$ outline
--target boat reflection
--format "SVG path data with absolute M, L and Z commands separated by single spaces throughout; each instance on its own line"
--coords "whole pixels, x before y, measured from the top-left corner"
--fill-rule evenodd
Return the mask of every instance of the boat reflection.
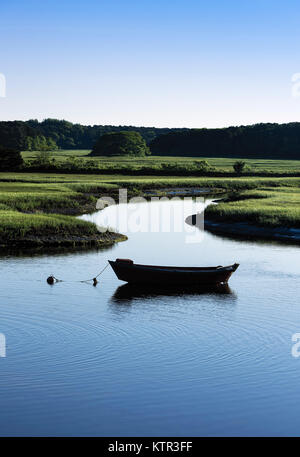
M 205 286 L 194 286 L 184 287 L 180 286 L 174 287 L 145 285 L 141 286 L 130 284 L 125 284 L 118 287 L 111 298 L 112 301 L 118 303 L 129 301 L 136 298 L 148 298 L 162 296 L 174 296 L 203 295 L 207 294 L 212 295 L 235 295 L 235 294 L 228 284 L 220 284 Z
M 202 230 L 203 226 L 203 215 L 202 213 L 199 213 L 188 216 L 185 220 L 185 224 L 186 223 L 191 226 L 195 226 Z

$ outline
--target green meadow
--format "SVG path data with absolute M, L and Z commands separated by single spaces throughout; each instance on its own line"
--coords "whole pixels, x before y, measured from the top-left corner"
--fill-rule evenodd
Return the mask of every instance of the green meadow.
M 275 160 L 253 159 L 222 158 L 190 157 L 166 157 L 158 156 L 136 157 L 109 157 L 105 156 L 93 157 L 89 157 L 90 150 L 59 150 L 49 152 L 49 158 L 55 162 L 57 167 L 67 166 L 80 168 L 99 167 L 101 172 L 107 172 L 111 171 L 114 174 L 120 170 L 124 169 L 124 174 L 132 172 L 135 176 L 141 171 L 144 175 L 148 170 L 155 175 L 155 171 L 160 174 L 163 173 L 176 175 L 176 170 L 180 175 L 185 174 L 187 177 L 189 173 L 197 172 L 197 164 L 201 164 L 204 160 L 211 168 L 210 173 L 233 173 L 233 164 L 238 160 L 243 160 L 246 164 L 246 171 L 258 176 L 262 173 L 291 175 L 300 174 L 300 161 L 296 160 Z M 26 151 L 22 153 L 26 166 L 30 166 L 40 155 L 40 151 Z

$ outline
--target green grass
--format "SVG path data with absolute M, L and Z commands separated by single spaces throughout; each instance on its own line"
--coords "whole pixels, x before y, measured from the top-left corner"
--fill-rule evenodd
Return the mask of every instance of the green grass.
M 278 177 L 274 178 L 264 177 L 238 177 L 232 178 L 196 177 L 190 177 L 174 176 L 170 177 L 154 176 L 148 176 L 112 175 L 86 174 L 40 173 L 22 173 L 0 172 L 0 184 L 11 183 L 38 184 L 45 185 L 54 184 L 71 186 L 76 185 L 86 185 L 88 186 L 95 185 L 104 190 L 109 190 L 113 187 L 124 186 L 136 186 L 139 188 L 149 187 L 147 188 L 174 186 L 185 186 L 190 187 L 194 186 L 203 187 L 219 187 L 239 189 L 247 189 L 256 188 L 264 185 L 273 187 L 298 185 L 300 179 L 293 177 Z
M 55 214 L 51 215 L 43 214 L 37 214 L 33 216 L 30 214 L 23 214 L 17 211 L 0 209 L 0 235 L 1 243 L 10 241 L 30 236 L 53 236 L 60 235 L 69 236 L 95 235 L 98 233 L 97 228 L 94 224 L 80 220 L 70 216 L 59 215 Z
M 133 168 L 148 167 L 159 167 L 163 164 L 177 164 L 180 166 L 190 167 L 194 162 L 206 160 L 210 166 L 216 168 L 217 171 L 232 172 L 232 166 L 236 160 L 244 160 L 249 168 L 256 174 L 260 172 L 285 173 L 300 173 L 300 160 L 278 160 L 225 158 L 187 157 L 168 157 L 156 156 L 138 157 L 134 158 L 130 157 L 108 157 L 104 156 L 100 157 L 89 157 L 90 150 L 60 150 L 51 152 L 51 156 L 61 164 L 72 157 L 78 158 L 84 161 L 88 161 L 106 167 L 110 167 L 129 166 Z M 39 151 L 26 151 L 22 153 L 24 159 L 27 163 L 37 157 Z
M 0 204 L 5 205 L 12 209 L 24 212 L 35 212 L 39 211 L 50 212 L 59 211 L 57 212 L 71 211 L 75 213 L 77 209 L 80 214 L 79 208 L 85 204 L 91 203 L 95 200 L 91 195 L 77 194 L 76 191 L 62 184 L 40 184 L 16 182 L 0 182 Z
M 210 206 L 206 211 L 206 218 L 227 222 L 246 222 L 261 226 L 279 227 L 282 226 L 300 228 L 300 187 L 290 187 L 284 188 L 280 187 L 278 188 L 264 188 L 253 191 L 247 191 L 235 196 L 231 196 L 228 201 L 222 202 L 215 206 Z
M 9 245 L 11 242 L 21 240 L 25 237 L 31 237 L 60 236 L 65 238 L 78 236 L 83 237 L 99 235 L 97 228 L 94 224 L 80 220 L 67 214 L 81 214 L 84 207 L 88 210 L 95 209 L 96 199 L 92 194 L 79 192 L 78 191 L 75 184 L 67 185 L 63 183 L 36 183 L 32 175 L 33 182 L 30 182 L 30 177 L 27 176 L 27 182 L 22 182 L 22 180 L 6 181 L 0 181 L 0 245 Z M 5 179 L 9 179 L 5 173 L 0 176 Z M 55 214 L 57 213 L 66 213 L 66 214 Z
M 87 157 L 90 152 L 90 150 L 58 150 L 54 151 L 50 151 L 51 157 L 55 157 L 58 160 L 64 160 L 67 158 L 74 156 L 87 159 L 89 157 Z M 38 156 L 39 152 L 40 151 L 24 151 L 23 150 L 22 155 L 25 161 L 26 160 L 34 159 Z

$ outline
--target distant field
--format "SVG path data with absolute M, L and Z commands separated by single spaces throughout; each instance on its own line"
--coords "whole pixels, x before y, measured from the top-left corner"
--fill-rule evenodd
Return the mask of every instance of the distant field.
M 50 151 L 51 156 L 52 156 L 59 160 L 63 160 L 69 157 L 74 156 L 84 158 L 89 158 L 87 157 L 90 152 L 90 150 L 58 150 L 56 151 Z M 24 160 L 36 158 L 39 152 L 40 151 L 23 151 L 22 154 Z
M 238 177 L 232 178 L 196 177 L 174 176 L 170 177 L 154 176 L 138 176 L 122 175 L 78 174 L 74 173 L 70 174 L 56 173 L 24 173 L 0 172 L 0 193 L 2 185 L 5 190 L 15 186 L 27 186 L 31 183 L 34 183 L 33 189 L 38 184 L 47 191 L 54 188 L 58 188 L 65 191 L 67 186 L 78 187 L 82 186 L 89 187 L 109 188 L 121 186 L 123 187 L 127 186 L 134 187 L 138 189 L 177 186 L 184 186 L 189 187 L 193 186 L 200 187 L 219 187 L 238 190 L 257 188 L 263 186 L 273 187 L 288 186 L 300 186 L 300 178 L 294 177 L 278 177 L 274 178 L 262 177 Z M 10 181 L 9 185 L 6 184 Z
M 51 156 L 55 157 L 56 160 L 63 161 L 73 156 L 86 160 L 99 161 L 104 165 L 115 164 L 130 164 L 133 166 L 151 165 L 152 164 L 158 165 L 162 163 L 178 163 L 182 164 L 189 163 L 201 160 L 205 160 L 212 166 L 224 171 L 232 171 L 232 166 L 237 159 L 221 158 L 209 158 L 201 157 L 197 158 L 193 157 L 164 157 L 156 156 L 132 158 L 133 157 L 115 157 L 109 158 L 104 156 L 93 158 L 88 156 L 90 150 L 60 150 L 51 152 Z M 271 171 L 280 173 L 289 172 L 300 172 L 300 160 L 275 160 L 253 159 L 240 159 L 246 162 L 249 167 L 254 171 Z M 24 160 L 34 159 L 39 152 L 27 151 L 22 153 Z

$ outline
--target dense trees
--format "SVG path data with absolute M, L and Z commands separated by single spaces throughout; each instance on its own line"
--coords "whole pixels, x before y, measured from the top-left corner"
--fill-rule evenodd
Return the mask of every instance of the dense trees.
M 33 138 L 37 137 L 46 139 L 48 146 L 51 140 L 51 149 L 58 147 L 61 149 L 92 149 L 99 137 L 107 133 L 123 131 L 135 131 L 139 132 L 148 145 L 158 135 L 167 133 L 171 131 L 179 131 L 187 129 L 173 129 L 163 128 L 122 126 L 100 125 L 87 126 L 76 124 L 63 120 L 52 119 L 50 118 L 40 122 L 37 120 L 4 122 L 0 122 L 0 145 L 10 147 L 15 147 L 24 150 L 30 147 L 33 151 L 35 148 Z
M 157 135 L 169 133 L 171 131 L 186 130 L 184 129 L 172 129 L 164 128 L 144 127 L 122 126 L 100 125 L 86 126 L 69 122 L 64 120 L 50 119 L 46 119 L 40 123 L 36 120 L 30 120 L 25 123 L 36 131 L 38 135 L 42 135 L 48 138 L 52 138 L 60 149 L 92 149 L 99 137 L 105 134 L 110 133 L 124 131 L 134 131 L 139 132 L 148 145 Z
M 30 136 L 26 137 L 25 144 L 25 149 L 29 151 L 52 151 L 58 149 L 57 145 L 53 139 L 49 137 L 47 139 L 45 136 L 41 135 L 42 136 L 38 136 L 32 137 Z
M 194 129 L 182 132 L 176 132 L 159 136 L 150 143 L 151 152 L 155 155 L 172 156 L 216 157 L 258 158 L 283 159 L 300 159 L 300 123 L 291 123 L 287 124 L 258 124 L 250 126 L 231 127 L 220 129 Z
M 121 131 L 119 132 L 109 133 L 101 136 L 96 143 L 90 155 L 95 156 L 112 156 L 125 155 L 140 156 L 144 156 L 150 153 L 145 141 L 139 133 L 134 131 Z
M 23 160 L 19 151 L 15 149 L 2 147 L 0 145 L 0 171 L 14 170 L 21 166 L 23 164 Z
M 300 159 L 300 123 L 278 124 L 259 124 L 248 126 L 232 127 L 220 129 L 171 129 L 143 127 L 98 125 L 90 126 L 77 125 L 64 120 L 46 119 L 41 122 L 36 120 L 0 122 L 0 146 L 20 150 L 52 150 L 57 148 L 66 149 L 92 149 L 100 137 L 107 134 L 122 132 L 138 132 L 144 139 L 154 155 L 173 156 L 216 157 L 290 159 Z
M 19 121 L 10 121 L 4 122 L 3 120 L 0 124 L 0 146 L 20 150 L 26 149 L 26 137 L 34 137 L 38 134 L 25 122 Z

